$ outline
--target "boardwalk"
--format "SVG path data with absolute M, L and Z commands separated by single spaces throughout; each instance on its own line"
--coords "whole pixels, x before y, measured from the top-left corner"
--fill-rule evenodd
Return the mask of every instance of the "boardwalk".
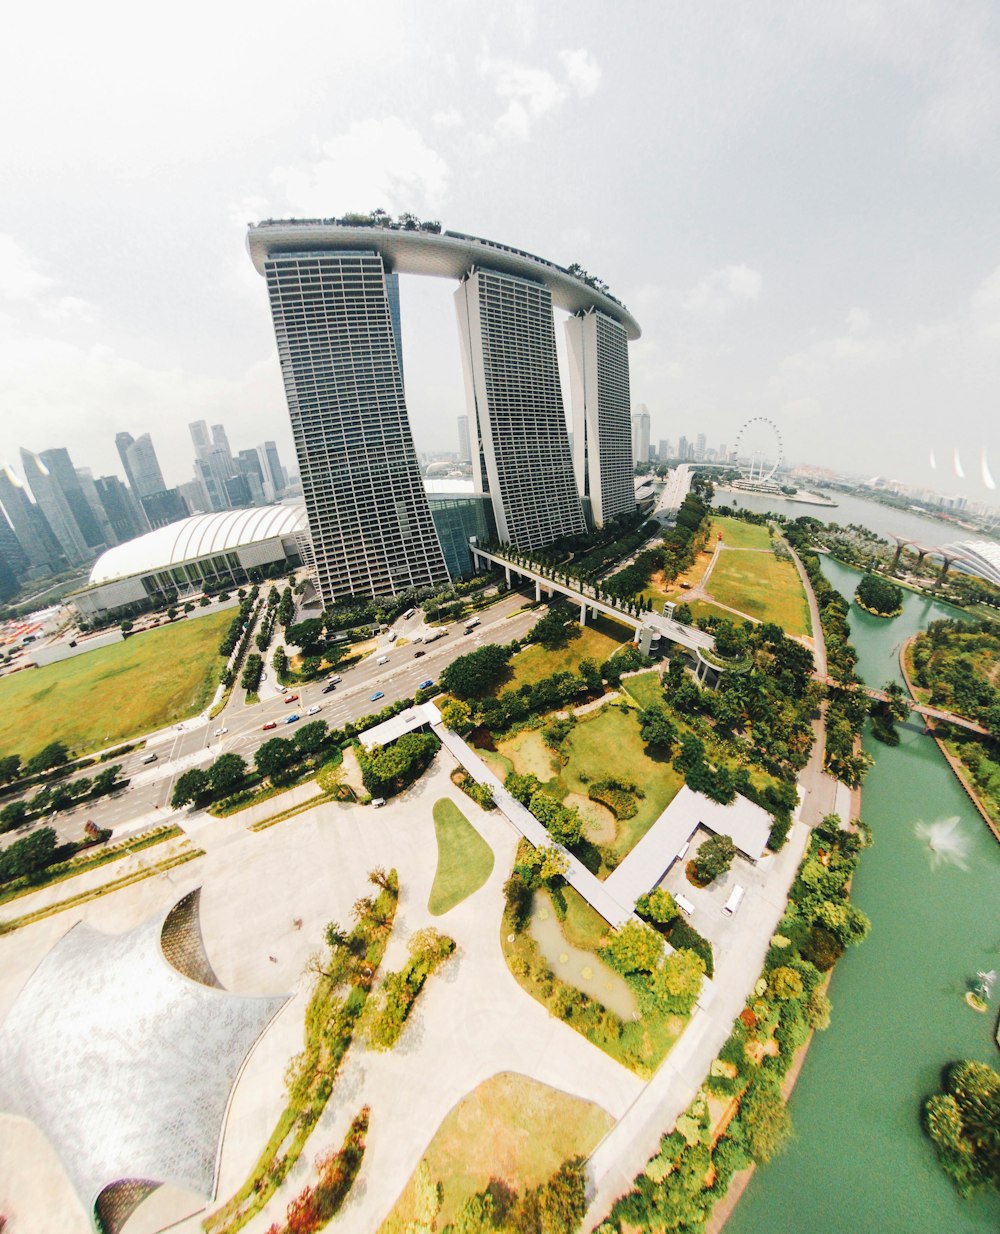
M 975 722 L 957 714 L 920 703 L 914 699 L 904 698 L 899 701 L 905 702 L 910 709 L 930 720 L 945 722 L 982 736 L 990 736 L 988 730 Z M 884 691 L 856 683 L 842 683 L 827 675 L 813 673 L 813 678 L 825 685 L 838 689 L 861 692 L 874 701 L 888 702 L 889 698 Z

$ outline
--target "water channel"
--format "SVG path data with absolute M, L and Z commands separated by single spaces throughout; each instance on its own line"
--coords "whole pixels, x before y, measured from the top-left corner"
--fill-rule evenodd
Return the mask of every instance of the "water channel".
M 988 1192 L 963 1201 L 939 1167 L 919 1124 L 922 1099 L 937 1088 L 941 1067 L 950 1061 L 969 1056 L 1000 1067 L 995 1041 L 997 998 L 986 1016 L 975 1013 L 962 1001 L 967 981 L 980 969 L 1000 968 L 1000 847 L 968 800 L 933 741 L 914 723 L 907 723 L 896 749 L 864 738 L 877 762 L 864 781 L 862 815 L 874 830 L 875 844 L 863 857 L 851 897 L 872 918 L 872 931 L 863 946 L 849 950 L 836 969 L 830 991 L 833 1007 L 831 1028 L 815 1037 L 790 1104 L 797 1137 L 783 1157 L 757 1172 L 726 1228 L 727 1234 L 758 1234 L 762 1230 L 791 1234 L 995 1234 L 1000 1228 L 1000 1196 Z M 861 675 L 872 685 L 898 679 L 899 643 L 940 616 L 955 616 L 955 610 L 904 591 L 904 612 L 891 622 L 872 617 L 852 605 L 849 619 Z M 824 558 L 826 577 L 850 599 L 859 574 Z M 921 824 L 947 836 L 935 852 L 916 831 Z

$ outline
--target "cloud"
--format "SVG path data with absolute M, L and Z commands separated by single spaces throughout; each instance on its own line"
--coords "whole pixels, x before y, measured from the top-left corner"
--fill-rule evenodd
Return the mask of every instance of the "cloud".
M 319 157 L 309 165 L 276 168 L 271 179 L 283 193 L 288 207 L 299 214 L 327 216 L 353 210 L 386 209 L 391 212 L 439 210 L 448 197 L 450 169 L 443 156 L 427 145 L 418 130 L 397 116 L 354 122 L 348 130 L 322 143 Z
M 849 335 L 861 334 L 867 332 L 871 325 L 871 315 L 867 310 L 857 307 L 852 307 L 847 314 L 847 331 Z
M 1000 338 L 1000 265 L 977 287 L 971 298 L 971 311 L 974 324 L 979 334 L 988 338 Z
M 493 58 L 487 54 L 481 57 L 479 67 L 480 75 L 492 80 L 496 94 L 502 99 L 508 100 L 507 107 L 493 124 L 496 135 L 507 141 L 526 141 L 530 136 L 535 122 L 556 112 L 574 97 L 585 98 L 594 94 L 601 82 L 602 71 L 595 58 L 585 49 L 561 51 L 558 57 L 562 66 L 562 74 L 558 75 L 546 69 L 534 67 L 503 58 Z
M 432 117 L 432 122 L 436 127 L 443 128 L 453 128 L 462 126 L 465 122 L 461 112 L 456 107 L 435 112 Z
M 762 285 L 761 273 L 743 264 L 728 266 L 714 271 L 701 280 L 685 297 L 684 306 L 690 314 L 711 319 L 720 320 L 728 315 L 730 311 L 739 305 L 756 302 L 759 298 Z
M 580 97 L 588 97 L 594 94 L 602 81 L 602 70 L 594 57 L 584 48 L 572 50 L 564 50 L 558 54 L 565 71 L 567 80 Z
M 92 307 L 81 298 L 63 293 L 59 282 L 44 272 L 37 262 L 13 236 L 0 232 L 0 299 L 10 305 L 29 306 L 47 321 L 58 322 L 71 320 L 86 321 L 92 318 Z

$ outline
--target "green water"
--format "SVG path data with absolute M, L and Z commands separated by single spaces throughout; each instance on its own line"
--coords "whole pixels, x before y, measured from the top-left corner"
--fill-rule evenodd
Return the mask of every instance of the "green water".
M 969 1010 L 962 999 L 967 979 L 980 969 L 1000 968 L 1000 847 L 974 810 L 935 746 L 916 724 L 906 724 L 898 748 L 865 739 L 877 762 L 864 781 L 862 815 L 875 832 L 875 845 L 862 859 L 851 897 L 872 918 L 873 930 L 861 948 L 850 949 L 836 969 L 830 992 L 834 1008 L 830 1030 L 815 1037 L 790 1105 L 797 1136 L 786 1154 L 756 1174 L 726 1229 L 728 1234 L 976 1234 L 1000 1231 L 1000 1197 L 993 1193 L 962 1201 L 939 1168 L 918 1120 L 923 1097 L 936 1089 L 941 1066 L 954 1059 L 971 1056 L 1000 1067 L 1000 1055 L 991 1037 L 996 1026 L 997 998 L 986 1017 Z M 852 640 L 859 653 L 859 671 L 871 685 L 898 678 L 899 644 L 930 621 L 955 611 L 904 592 L 904 612 L 890 623 L 851 607 Z M 930 851 L 914 833 L 914 825 L 958 818 L 958 830 L 967 843 L 967 870 L 950 863 L 932 868 Z M 828 579 L 850 598 L 858 573 L 824 559 Z

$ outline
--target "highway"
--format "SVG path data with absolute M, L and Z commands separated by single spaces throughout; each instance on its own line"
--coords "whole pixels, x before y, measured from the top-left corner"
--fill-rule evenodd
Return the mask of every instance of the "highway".
M 326 680 L 287 689 L 299 699 L 287 704 L 287 695 L 274 695 L 248 707 L 243 701 L 243 692 L 235 690 L 225 710 L 212 721 L 200 716 L 147 736 L 144 748 L 121 759 L 121 777 L 131 781 L 128 787 L 105 799 L 83 803 L 0 838 L 3 846 L 39 827 L 54 826 L 60 841 L 80 840 L 87 820 L 114 831 L 117 837 L 183 818 L 183 812 L 169 809 L 175 778 L 192 766 L 207 766 L 222 753 L 236 752 L 252 765 L 254 752 L 271 737 L 292 737 L 298 725 L 285 723 L 290 713 L 299 715 L 299 724 L 321 719 L 335 729 L 412 695 L 423 681 L 436 680 L 448 663 L 486 643 L 506 643 L 523 637 L 538 619 L 536 610 L 520 611 L 534 596 L 516 591 L 478 614 L 481 624 L 468 636 L 461 621 L 447 627 L 448 634 L 428 645 L 398 645 L 398 640 L 411 640 L 423 630 L 422 614 L 394 623 L 397 641 L 389 644 L 387 633 L 380 636 L 378 649 L 358 664 L 341 672 L 342 680 L 331 693 L 322 693 Z M 79 773 L 91 776 L 101 769 L 99 764 Z M 316 716 L 306 716 L 309 706 L 322 707 Z M 263 725 L 273 720 L 278 728 L 265 731 Z M 371 695 L 380 690 L 385 697 L 372 702 Z M 154 764 L 144 762 L 152 754 L 158 755 Z M 376 663 L 383 656 L 389 656 L 388 664 Z

